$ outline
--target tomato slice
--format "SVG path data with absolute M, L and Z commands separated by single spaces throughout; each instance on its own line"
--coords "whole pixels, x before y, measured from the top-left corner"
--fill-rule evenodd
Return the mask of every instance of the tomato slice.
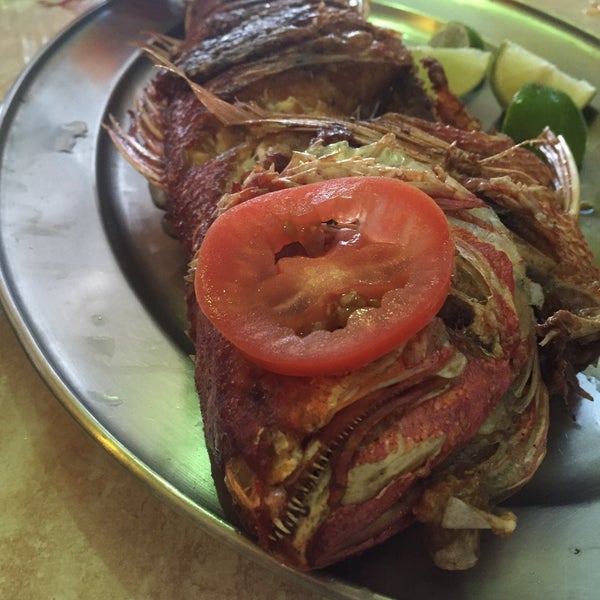
M 271 371 L 289 375 L 322 375 L 356 369 L 394 349 L 429 323 L 446 300 L 453 266 L 454 248 L 446 216 L 428 195 L 398 180 L 378 177 L 352 177 L 329 180 L 265 194 L 229 209 L 212 224 L 199 250 L 194 286 L 199 306 L 216 328 L 249 359 Z

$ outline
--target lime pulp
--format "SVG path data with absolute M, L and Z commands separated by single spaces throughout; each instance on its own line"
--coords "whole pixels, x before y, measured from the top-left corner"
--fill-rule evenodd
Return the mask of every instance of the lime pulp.
M 490 71 L 490 83 L 495 96 L 502 107 L 506 107 L 519 89 L 526 83 L 540 83 L 560 90 L 569 95 L 578 108 L 582 108 L 591 100 L 597 89 L 584 79 L 578 79 L 564 72 L 554 64 L 516 43 L 506 39 L 501 44 L 493 59 Z
M 484 50 L 484 43 L 482 38 L 478 32 L 471 27 L 463 23 L 452 21 L 446 24 L 443 28 L 433 35 L 428 44 L 434 47 L 459 48 L 469 47 Z
M 491 52 L 468 47 L 462 48 L 455 48 L 418 46 L 410 49 L 417 64 L 419 64 L 421 59 L 428 57 L 436 59 L 444 69 L 450 90 L 457 96 L 463 96 L 474 90 L 485 79 L 492 56 Z

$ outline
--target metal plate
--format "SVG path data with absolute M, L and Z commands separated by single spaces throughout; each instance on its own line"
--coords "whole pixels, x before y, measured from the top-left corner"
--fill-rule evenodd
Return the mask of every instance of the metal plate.
M 581 402 L 574 419 L 560 406 L 555 406 L 548 458 L 530 485 L 512 501 L 520 519 L 518 532 L 507 540 L 485 538 L 480 565 L 465 573 L 438 572 L 426 557 L 416 527 L 364 555 L 317 574 L 299 574 L 275 563 L 236 529 L 215 487 L 204 443 L 185 330 L 181 277 L 185 267 L 178 245 L 165 235 L 145 181 L 118 156 L 101 127 L 109 112 L 123 118 L 134 97 L 153 71 L 131 43 L 149 30 L 176 32 L 181 21 L 174 2 L 123 0 L 103 5 L 89 13 L 50 44 L 14 86 L 5 103 L 0 121 L 0 260 L 3 304 L 31 359 L 61 401 L 92 435 L 122 462 L 205 528 L 291 579 L 331 597 L 453 598 L 593 598 L 600 583 L 598 531 L 600 527 L 600 403 Z M 443 20 L 462 20 L 475 26 L 492 46 L 506 37 L 528 46 L 577 76 L 584 76 L 600 88 L 600 42 L 597 37 L 514 2 L 419 0 L 404 3 L 382 0 L 373 3 L 372 18 L 377 23 L 405 30 L 407 42 L 424 42 Z M 590 124 L 588 153 L 582 173 L 584 198 L 593 208 L 600 202 L 600 128 L 599 99 L 585 112 Z M 499 118 L 499 108 L 485 86 L 469 102 L 489 127 Z M 598 249 L 598 212 L 592 208 L 581 222 L 593 246 Z M 594 396 L 598 397 L 596 373 L 590 371 L 581 381 Z

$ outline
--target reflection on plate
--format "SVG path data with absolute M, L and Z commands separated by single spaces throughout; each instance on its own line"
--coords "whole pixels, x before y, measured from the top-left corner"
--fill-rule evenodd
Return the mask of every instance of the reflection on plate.
M 98 7 L 61 35 L 19 80 L 6 102 L 0 129 L 0 257 L 3 303 L 34 363 L 62 402 L 107 449 L 203 526 L 258 560 L 274 566 L 280 574 L 332 597 L 363 598 L 371 592 L 397 598 L 487 598 L 508 597 L 591 598 L 600 581 L 597 565 L 600 555 L 594 523 L 600 523 L 600 445 L 600 404 L 582 400 L 575 418 L 556 405 L 547 460 L 530 485 L 512 501 L 520 518 L 518 532 L 508 540 L 484 539 L 481 563 L 468 573 L 442 573 L 430 565 L 416 528 L 365 554 L 318 574 L 299 574 L 276 565 L 236 530 L 213 482 L 204 443 L 185 330 L 181 277 L 185 268 L 178 244 L 162 232 L 160 211 L 153 206 L 146 182 L 119 157 L 100 127 L 109 111 L 122 118 L 153 69 L 130 44 L 149 30 L 177 32 L 181 19 L 169 1 L 124 0 Z M 511 2 L 441 0 L 373 1 L 372 19 L 379 24 L 404 30 L 408 42 L 423 43 L 442 20 L 462 20 L 476 27 L 492 46 L 508 36 L 600 87 L 600 40 Z M 584 200 L 600 206 L 600 126 L 597 101 L 586 113 L 591 125 L 589 148 L 582 174 Z M 486 86 L 470 99 L 471 109 L 491 127 L 499 117 L 499 108 Z M 596 249 L 600 240 L 596 210 L 583 217 L 583 227 Z M 580 380 L 591 394 L 598 397 L 596 373 L 591 371 Z M 96 44 L 108 38 L 111 44 Z

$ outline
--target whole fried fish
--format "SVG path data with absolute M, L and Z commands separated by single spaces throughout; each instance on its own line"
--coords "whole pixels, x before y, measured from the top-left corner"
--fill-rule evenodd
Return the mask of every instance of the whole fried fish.
M 426 93 L 401 36 L 367 23 L 362 6 L 340 0 L 199 0 L 188 4 L 184 41 L 158 35 L 145 49 L 162 68 L 135 106 L 128 130 L 113 121 L 108 131 L 122 153 L 167 199 L 167 223 L 190 257 L 190 277 L 186 287 L 190 335 L 196 347 L 196 380 L 209 450 L 219 467 L 243 522 L 261 546 L 281 560 L 300 569 L 319 568 L 372 547 L 418 520 L 425 525 L 428 546 L 437 566 L 462 570 L 476 563 L 480 530 L 489 529 L 504 536 L 516 528 L 516 516 L 493 508 L 529 480 L 545 455 L 549 394 L 578 394 L 575 374 L 597 359 L 600 346 L 600 277 L 577 224 L 578 198 L 564 145 L 548 131 L 536 142 L 549 159 L 547 163 L 502 135 L 487 134 L 449 89 L 439 64 L 428 61 L 431 91 Z M 335 178 L 366 176 L 396 178 L 427 193 L 446 213 L 456 250 L 449 296 L 438 314 L 417 334 L 388 353 L 355 370 L 331 375 L 285 376 L 256 365 L 226 340 L 200 310 L 192 285 L 196 256 L 211 223 L 229 208 L 265 193 Z

